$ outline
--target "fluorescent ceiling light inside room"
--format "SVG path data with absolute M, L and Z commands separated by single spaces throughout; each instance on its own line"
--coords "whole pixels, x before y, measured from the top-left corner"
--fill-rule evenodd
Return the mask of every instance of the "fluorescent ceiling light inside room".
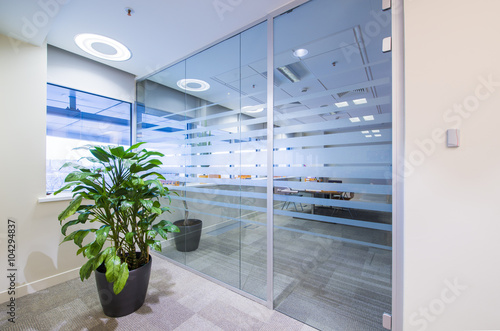
M 374 116 L 373 115 L 369 115 L 367 116 L 363 116 L 363 119 L 366 121 L 370 121 L 374 120 Z
M 177 82 L 178 86 L 182 89 L 189 91 L 199 92 L 208 90 L 211 86 L 206 82 L 202 80 L 196 79 L 182 79 Z
M 380 133 L 380 130 L 372 130 L 372 133 Z
M 365 98 L 360 98 L 362 99 L 357 99 L 353 100 L 353 103 L 357 105 L 364 104 L 368 103 L 367 102 L 367 99 Z
M 82 34 L 78 34 L 74 39 L 77 46 L 87 53 L 102 59 L 114 61 L 125 61 L 131 58 L 132 55 L 130 51 L 126 46 L 119 42 L 115 40 L 101 35 L 86 33 Z
M 360 133 L 364 134 L 368 134 L 371 132 L 369 131 L 363 131 Z
M 360 122 L 360 118 L 358 117 L 352 117 L 354 118 L 349 118 L 350 121 L 354 123 L 355 122 Z
M 299 82 L 300 80 L 300 79 L 291 69 L 286 66 L 282 66 L 284 67 L 278 67 L 277 70 L 293 83 Z
M 261 107 L 257 108 L 254 106 L 246 106 L 242 108 L 242 112 L 247 113 L 259 113 L 263 111 L 265 109 Z
M 376 134 L 373 136 L 377 137 L 381 137 L 383 135 L 379 134 Z
M 349 103 L 345 101 L 343 102 L 335 103 L 335 107 L 336 105 L 339 109 L 340 108 L 344 107 L 349 106 Z
M 298 49 L 294 51 L 293 50 L 293 55 L 298 58 L 300 58 L 306 56 L 308 54 L 308 50 L 303 48 L 299 48 L 301 49 Z

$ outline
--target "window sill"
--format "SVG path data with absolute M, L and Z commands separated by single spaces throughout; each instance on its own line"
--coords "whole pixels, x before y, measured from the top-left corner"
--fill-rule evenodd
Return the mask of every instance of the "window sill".
M 56 196 L 52 195 L 53 194 L 47 196 L 38 198 L 38 203 L 56 202 L 59 201 L 68 201 L 72 200 L 72 194 L 70 193 L 61 193 Z

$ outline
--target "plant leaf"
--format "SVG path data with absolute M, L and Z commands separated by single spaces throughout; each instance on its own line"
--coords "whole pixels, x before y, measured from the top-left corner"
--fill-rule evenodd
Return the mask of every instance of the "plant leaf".
M 65 185 L 53 193 L 55 195 L 56 195 L 69 188 L 77 184 L 73 183 L 69 183 Z
M 79 272 L 81 281 L 82 281 L 89 278 L 93 270 L 93 259 L 91 259 L 88 261 L 81 267 Z
M 134 245 L 134 241 L 133 240 L 134 235 L 136 235 L 136 232 L 128 232 L 125 236 L 125 240 L 128 244 L 133 245 Z
M 111 227 L 106 225 L 103 225 L 100 229 L 96 231 L 96 237 L 86 252 L 87 257 L 91 256 L 92 257 L 97 256 L 101 250 L 108 236 Z
M 107 156 L 105 151 L 97 147 L 95 149 L 91 149 L 90 152 L 99 160 L 106 163 L 107 162 L 109 161 L 109 157 Z
M 151 210 L 153 206 L 153 202 L 150 200 L 148 200 L 140 199 L 140 202 L 142 206 L 149 211 Z
M 110 148 L 109 150 L 111 154 L 118 157 L 118 158 L 122 158 L 125 153 L 123 146 L 118 146 L 114 148 Z
M 147 242 L 149 246 L 153 249 L 157 251 L 161 251 L 162 249 L 161 244 L 159 240 L 148 240 Z
M 99 254 L 98 257 L 96 255 L 94 265 L 94 269 L 96 269 L 103 263 L 111 256 L 116 255 L 116 248 L 111 246 L 112 247 L 108 247 Z
M 124 263 L 122 263 L 120 267 L 115 281 L 114 280 L 113 288 L 113 292 L 116 294 L 120 293 L 123 289 L 129 277 L 129 272 L 128 265 L 125 261 Z
M 118 256 L 114 255 L 107 259 L 105 264 L 106 268 L 106 278 L 108 282 L 114 282 L 117 278 L 120 271 L 121 260 Z
M 132 201 L 130 201 L 124 200 L 126 201 L 122 201 L 120 205 L 120 209 L 122 210 L 126 210 L 130 208 L 134 205 Z
M 90 233 L 90 230 L 81 230 L 77 231 L 74 237 L 74 242 L 77 246 L 81 248 L 82 246 L 83 239 Z
M 82 201 L 82 197 L 83 196 L 79 195 L 74 199 L 73 199 L 69 206 L 58 216 L 58 220 L 61 221 L 67 218 L 75 213 L 80 205 Z
M 74 225 L 81 223 L 79 220 L 71 220 L 73 221 L 69 221 L 63 225 L 61 229 L 61 233 L 66 236 L 66 232 L 68 227 Z
M 129 152 L 133 150 L 146 143 L 147 142 L 139 142 L 129 147 L 126 151 L 127 152 Z
M 84 172 L 76 171 L 68 174 L 65 179 L 65 182 L 71 182 L 80 181 L 94 174 L 90 172 Z

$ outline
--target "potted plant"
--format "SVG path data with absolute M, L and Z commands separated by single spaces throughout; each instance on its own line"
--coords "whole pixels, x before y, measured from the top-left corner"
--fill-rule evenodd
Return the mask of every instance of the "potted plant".
M 196 250 L 199 246 L 201 236 L 202 228 L 202 221 L 198 219 L 189 219 L 189 212 L 186 200 L 186 191 L 184 191 L 184 197 L 183 201 L 184 209 L 184 219 L 180 220 L 174 222 L 174 225 L 178 227 L 179 232 L 174 233 L 174 238 L 177 251 L 188 252 Z
M 89 167 L 70 162 L 62 166 L 76 169 L 65 177 L 66 185 L 54 193 L 57 194 L 64 190 L 72 189 L 73 198 L 69 205 L 58 217 L 62 226 L 61 231 L 65 237 L 62 242 L 73 241 L 79 248 L 76 255 L 81 254 L 89 260 L 80 268 L 80 280 L 88 279 L 94 270 L 100 299 L 105 314 L 112 317 L 124 316 L 140 308 L 144 302 L 148 286 L 151 264 L 150 248 L 161 252 L 161 242 L 156 239 L 157 235 L 167 240 L 167 233 L 179 231 L 171 222 L 164 220 L 157 221 L 158 217 L 170 209 L 161 205 L 160 198 L 165 197 L 170 202 L 169 190 L 158 180 L 165 177 L 151 169 L 159 168 L 162 163 L 157 157 L 163 157 L 161 153 L 144 149 L 135 151 L 142 143 L 138 143 L 125 150 L 122 146 L 114 147 L 103 147 L 95 146 L 87 147 L 93 156 L 84 158 L 93 165 Z M 84 224 L 88 222 L 102 224 L 97 228 L 78 229 L 66 236 L 67 229 L 71 226 Z M 91 233 L 95 236 L 85 245 L 84 240 Z M 76 213 L 78 218 L 62 223 Z

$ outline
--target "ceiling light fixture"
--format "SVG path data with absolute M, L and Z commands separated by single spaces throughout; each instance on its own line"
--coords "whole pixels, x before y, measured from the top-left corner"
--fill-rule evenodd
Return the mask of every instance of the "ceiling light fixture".
M 132 55 L 129 49 L 121 43 L 113 39 L 100 35 L 93 34 L 87 33 L 76 35 L 74 39 L 76 44 L 84 51 L 92 55 L 106 60 L 117 61 L 125 61 L 131 58 Z M 107 51 L 111 50 L 111 52 Z
M 374 120 L 374 116 L 373 115 L 369 115 L 367 116 L 363 116 L 363 119 L 366 121 L 370 121 Z
M 209 89 L 210 85 L 206 82 L 202 80 L 196 79 L 182 79 L 177 82 L 177 86 L 184 90 L 198 92 L 205 91 Z M 195 86 L 192 85 L 194 84 Z
M 357 99 L 353 100 L 353 103 L 357 105 L 364 104 L 368 103 L 367 102 L 367 99 L 365 98 L 360 98 L 362 99 Z
M 302 49 L 298 49 L 294 51 L 293 50 L 293 55 L 298 58 L 300 58 L 306 56 L 308 54 L 308 50 L 306 49 L 300 48 Z
M 364 134 L 368 134 L 371 132 L 369 131 L 363 131 L 360 133 Z
M 286 66 L 281 66 L 283 67 L 278 67 L 277 70 L 281 73 L 293 83 L 299 82 L 300 80 L 298 76 L 289 68 Z
M 349 118 L 350 121 L 354 123 L 355 122 L 360 122 L 360 118 L 358 117 L 352 117 L 354 118 Z
M 246 106 L 242 108 L 242 112 L 247 113 L 259 113 L 263 111 L 265 109 L 263 108 L 256 108 L 255 110 L 255 106 Z
M 339 108 L 340 108 L 344 107 L 349 106 L 349 103 L 346 101 L 342 102 L 336 103 L 334 104 Z
M 380 133 L 380 130 L 372 130 L 372 133 Z
M 371 138 L 373 136 L 371 135 L 366 135 L 367 138 Z
M 373 136 L 377 137 L 381 137 L 383 135 L 379 134 L 376 134 Z

